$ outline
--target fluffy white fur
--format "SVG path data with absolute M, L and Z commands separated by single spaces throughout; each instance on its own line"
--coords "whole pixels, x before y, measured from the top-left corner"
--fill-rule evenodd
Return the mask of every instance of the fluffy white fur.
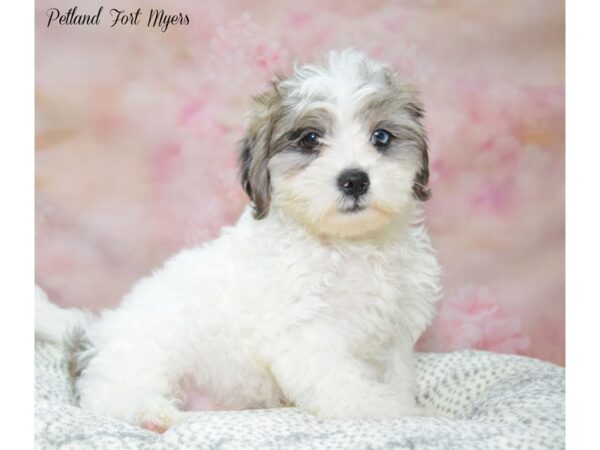
M 255 408 L 297 405 L 323 418 L 360 418 L 385 419 L 422 413 L 416 405 L 412 347 L 432 318 L 439 293 L 438 280 L 439 268 L 421 219 L 420 208 L 412 190 L 423 160 L 412 144 L 399 141 L 394 155 L 382 154 L 369 141 L 374 125 L 357 112 L 390 78 L 390 69 L 351 50 L 329 55 L 323 64 L 298 68 L 292 76 L 275 84 L 278 101 L 263 102 L 266 108 L 280 108 L 279 114 L 255 110 L 249 127 L 260 128 L 266 120 L 279 121 L 270 128 L 271 140 L 285 135 L 297 120 L 313 111 L 327 115 L 330 124 L 322 127 L 318 155 L 287 148 L 272 154 L 258 148 L 248 150 L 247 158 L 264 158 L 269 197 L 267 214 L 259 220 L 252 215 L 257 203 L 249 206 L 235 225 L 224 229 L 217 240 L 179 253 L 150 276 L 138 282 L 116 310 L 106 311 L 91 324 L 76 312 L 62 312 L 40 299 L 36 327 L 44 336 L 58 338 L 64 329 L 78 324 L 85 327 L 84 345 L 75 357 L 82 371 L 76 382 L 82 408 L 161 431 L 182 418 L 181 408 L 190 389 L 210 395 L 213 403 L 225 408 Z M 342 197 L 335 179 L 347 168 L 359 168 L 370 174 L 369 193 L 361 200 L 364 210 L 352 213 L 340 211 L 349 200 Z M 390 119 L 400 129 L 413 119 L 404 111 L 395 111 Z M 415 95 L 409 88 L 395 87 L 397 95 Z

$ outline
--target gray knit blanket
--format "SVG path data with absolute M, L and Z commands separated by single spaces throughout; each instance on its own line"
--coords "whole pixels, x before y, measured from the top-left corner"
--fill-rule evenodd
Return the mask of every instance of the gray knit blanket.
M 564 368 L 535 359 L 477 351 L 464 351 L 442 354 L 420 354 L 418 358 L 418 402 L 444 413 L 438 417 L 407 417 L 394 420 L 320 420 L 296 408 L 238 411 L 189 412 L 189 418 L 161 435 L 116 420 L 91 413 L 78 407 L 74 400 L 62 346 L 38 341 L 36 347 L 36 386 L 35 425 L 36 449 L 53 449 L 228 449 L 433 449 L 447 450 L 508 449 L 564 449 Z

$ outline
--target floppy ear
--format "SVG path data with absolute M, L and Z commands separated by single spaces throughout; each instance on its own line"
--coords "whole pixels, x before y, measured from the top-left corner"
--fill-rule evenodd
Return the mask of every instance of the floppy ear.
M 407 104 L 406 109 L 418 125 L 418 136 L 417 143 L 421 153 L 421 167 L 415 178 L 415 181 L 412 188 L 414 197 L 419 200 L 424 201 L 428 200 L 431 196 L 431 190 L 427 187 L 429 179 L 429 164 L 428 151 L 429 151 L 426 131 L 422 125 L 422 120 L 424 116 L 424 109 L 422 104 L 417 100 Z
M 429 179 L 429 172 L 428 145 L 427 134 L 422 124 L 422 120 L 424 116 L 424 109 L 419 92 L 414 86 L 404 83 L 394 70 L 388 68 L 384 73 L 385 78 L 390 87 L 403 102 L 403 107 L 413 121 L 415 126 L 411 126 L 410 134 L 420 151 L 421 157 L 421 164 L 419 172 L 416 175 L 412 189 L 414 197 L 419 200 L 424 201 L 428 200 L 431 196 L 431 190 L 427 187 Z
M 431 196 L 431 190 L 427 187 L 429 179 L 428 145 L 426 136 L 425 135 L 420 145 L 421 151 L 421 170 L 417 173 L 413 187 L 413 195 L 418 199 L 422 201 L 428 200 Z
M 271 138 L 279 107 L 280 96 L 274 84 L 273 88 L 268 92 L 254 98 L 254 103 L 250 112 L 246 135 L 242 142 L 242 147 L 240 155 L 240 173 L 242 186 L 253 203 L 255 219 L 263 219 L 268 213 L 271 196 L 271 189 L 268 162 L 271 155 Z
M 431 196 L 431 192 L 430 188 L 426 187 L 428 180 L 429 176 L 429 172 L 428 168 L 424 168 L 417 174 L 413 188 L 413 193 L 416 198 L 422 201 L 428 200 Z

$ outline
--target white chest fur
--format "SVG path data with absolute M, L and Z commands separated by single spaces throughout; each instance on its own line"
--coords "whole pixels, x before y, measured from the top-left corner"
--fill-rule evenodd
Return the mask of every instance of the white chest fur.
M 258 222 L 246 215 L 231 232 L 238 249 L 253 253 L 254 264 L 250 268 L 238 268 L 244 290 L 229 298 L 238 300 L 243 311 L 242 317 L 249 317 L 264 324 L 264 330 L 276 334 L 315 320 L 326 321 L 339 332 L 346 334 L 352 351 L 361 352 L 366 345 L 372 348 L 385 345 L 396 333 L 402 333 L 415 340 L 429 322 L 433 314 L 433 307 L 438 295 L 438 266 L 425 231 L 421 224 L 392 227 L 384 234 L 371 239 L 353 242 L 331 240 L 310 235 L 303 229 L 288 221 L 283 222 L 277 217 Z M 245 254 L 244 261 L 250 260 Z

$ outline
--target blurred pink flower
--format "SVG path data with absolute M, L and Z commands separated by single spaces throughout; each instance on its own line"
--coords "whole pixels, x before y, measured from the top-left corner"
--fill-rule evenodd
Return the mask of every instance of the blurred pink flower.
M 509 353 L 522 354 L 530 347 L 530 338 L 522 329 L 522 322 L 516 317 L 512 317 L 502 310 L 497 300 L 484 289 L 465 288 L 457 295 L 442 302 L 433 326 L 424 337 L 418 346 L 420 350 L 449 351 L 461 349 L 478 349 Z
M 207 78 L 213 77 L 221 83 L 227 84 L 231 86 L 239 86 L 241 82 L 251 81 L 255 84 L 271 77 L 278 71 L 282 71 L 289 66 L 289 50 L 283 47 L 275 35 L 270 35 L 263 30 L 259 28 L 249 13 L 243 13 L 242 15 L 218 26 L 210 42 L 210 48 L 209 65 L 212 69 L 212 73 L 204 73 Z

